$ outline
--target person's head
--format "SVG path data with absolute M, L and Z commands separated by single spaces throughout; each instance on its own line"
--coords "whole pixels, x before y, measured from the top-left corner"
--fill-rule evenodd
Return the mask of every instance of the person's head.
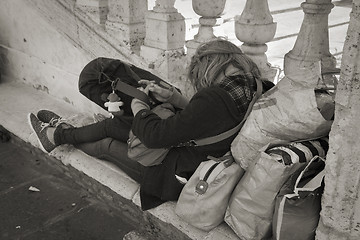
M 191 60 L 188 71 L 188 77 L 194 86 L 196 90 L 200 90 L 200 89 L 214 85 L 219 74 L 224 72 L 227 67 L 231 64 L 235 67 L 247 74 L 250 73 L 256 78 L 260 78 L 261 76 L 260 72 L 256 64 L 248 57 L 241 51 L 241 49 L 234 44 L 226 40 L 222 39 L 217 39 L 204 43 L 198 47 L 194 55 Z

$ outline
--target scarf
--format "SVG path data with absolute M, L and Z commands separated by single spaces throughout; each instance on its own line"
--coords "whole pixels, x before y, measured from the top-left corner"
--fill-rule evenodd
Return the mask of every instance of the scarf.
M 240 75 L 229 76 L 225 78 L 220 82 L 219 87 L 220 87 L 229 93 L 229 94 L 234 101 L 236 105 L 238 110 L 242 113 L 245 114 L 250 103 L 256 90 L 256 83 L 255 78 L 251 75 L 253 74 L 238 74 Z

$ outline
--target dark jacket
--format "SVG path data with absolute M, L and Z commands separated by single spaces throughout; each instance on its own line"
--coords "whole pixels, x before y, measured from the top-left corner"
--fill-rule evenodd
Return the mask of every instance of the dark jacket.
M 149 110 L 141 110 L 135 117 L 132 125 L 132 129 L 135 135 L 149 148 L 172 148 L 163 162 L 159 165 L 145 168 L 143 174 L 140 193 L 142 206 L 144 210 L 154 207 L 166 201 L 177 200 L 184 185 L 176 179 L 175 175 L 189 179 L 201 162 L 206 161 L 208 156 L 220 157 L 230 150 L 231 143 L 236 136 L 236 134 L 220 142 L 205 146 L 194 147 L 171 147 L 188 141 L 217 135 L 234 127 L 243 119 L 245 112 L 239 111 L 233 99 L 226 90 L 218 86 L 213 86 L 205 89 L 195 94 L 186 108 L 174 116 L 164 120 L 161 119 L 155 114 Z

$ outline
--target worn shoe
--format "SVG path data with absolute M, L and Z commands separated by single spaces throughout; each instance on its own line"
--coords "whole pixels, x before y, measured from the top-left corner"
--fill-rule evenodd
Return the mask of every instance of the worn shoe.
M 48 123 L 50 127 L 56 127 L 60 125 L 61 124 L 65 124 L 65 125 L 61 127 L 66 128 L 74 127 L 72 125 L 66 122 L 66 120 L 61 117 L 57 114 L 49 110 L 39 110 L 37 114 L 37 118 L 41 121 L 45 123 Z
M 42 150 L 49 153 L 56 148 L 56 145 L 51 142 L 50 141 L 47 136 L 47 129 L 49 128 L 49 124 L 45 123 L 41 121 L 32 113 L 31 112 L 28 116 L 28 120 L 31 127 L 36 134 L 38 139 L 38 141 Z
M 49 110 L 39 110 L 37 114 L 37 118 L 41 121 L 45 123 L 49 123 L 53 121 L 56 121 L 62 118 L 57 114 Z

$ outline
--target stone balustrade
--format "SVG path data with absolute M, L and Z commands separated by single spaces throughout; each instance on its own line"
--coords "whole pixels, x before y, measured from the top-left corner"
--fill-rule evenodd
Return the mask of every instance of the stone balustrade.
M 271 64 L 267 62 L 267 57 L 265 53 L 267 51 L 267 47 L 266 43 L 272 40 L 275 34 L 276 30 L 276 23 L 273 22 L 273 19 L 270 13 L 267 1 L 259 0 L 247 0 L 245 7 L 241 15 L 235 16 L 235 30 L 236 36 L 243 44 L 241 47 L 244 53 L 251 57 L 254 62 L 258 65 L 262 72 L 262 75 L 270 79 L 274 79 L 276 72 L 275 68 L 271 68 Z
M 108 10 L 107 20 L 105 24 L 107 31 L 113 35 L 118 39 L 124 43 L 129 46 L 130 49 L 136 50 L 138 46 L 142 45 L 144 40 L 145 34 L 145 15 L 147 11 L 147 0 L 108 0 L 108 4 L 109 12 Z
M 164 78 L 188 92 L 192 91 L 186 80 L 185 72 L 190 56 L 192 56 L 199 45 L 216 37 L 227 37 L 214 35 L 214 28 L 220 25 L 219 21 L 227 0 L 192 0 L 193 11 L 200 16 L 199 21 L 198 33 L 193 38 L 185 42 L 186 27 L 184 18 L 174 6 L 176 0 L 156 0 L 153 9 L 148 10 L 147 1 L 143 0 L 77 0 L 76 5 L 86 12 L 96 22 L 104 25 L 107 31 L 120 41 L 126 44 L 129 48 L 149 62 L 149 68 L 155 68 Z M 264 75 L 270 79 L 274 77 L 275 73 L 268 61 L 265 53 L 267 49 L 266 43 L 273 39 L 276 29 L 276 25 L 273 21 L 269 10 L 267 1 L 257 0 L 248 0 L 241 16 L 237 16 L 234 28 L 237 38 L 244 43 L 242 47 L 243 51 L 251 57 L 259 66 Z M 108 9 L 103 9 L 107 3 Z M 234 44 L 240 45 L 240 41 Z M 249 18 L 254 19 L 249 22 Z
M 194 37 L 194 39 L 188 41 L 186 45 L 188 49 L 188 53 L 191 57 L 193 55 L 196 49 L 200 44 L 210 40 L 216 37 L 213 32 L 213 28 L 216 24 L 217 20 L 223 11 L 225 6 L 226 0 L 193 0 L 192 3 L 193 10 L 202 17 L 199 18 L 199 28 L 198 32 Z
M 174 6 L 175 0 L 156 0 L 154 8 L 146 13 L 145 20 L 146 31 L 144 44 L 140 48 L 140 54 L 149 64 L 149 68 L 156 68 L 160 73 L 161 71 L 163 77 L 175 85 L 181 85 L 184 93 L 190 93 L 191 89 L 183 74 L 178 73 L 185 73 L 186 64 L 184 64 L 185 56 L 185 19 Z
M 89 16 L 90 16 L 92 20 L 99 24 L 104 25 L 107 19 L 108 9 L 108 0 L 76 0 L 76 6 L 85 12 L 87 12 Z
M 295 80 L 300 82 L 304 81 L 304 77 L 296 73 L 303 71 L 305 69 L 311 71 L 307 74 L 318 75 L 319 77 L 319 74 L 323 68 L 334 68 L 336 65 L 336 59 L 329 51 L 328 16 L 334 6 L 331 2 L 331 0 L 307 0 L 301 5 L 305 14 L 302 25 L 293 49 L 285 55 L 284 66 L 285 75 L 290 76 Z M 307 83 L 310 84 L 318 84 L 316 83 Z

